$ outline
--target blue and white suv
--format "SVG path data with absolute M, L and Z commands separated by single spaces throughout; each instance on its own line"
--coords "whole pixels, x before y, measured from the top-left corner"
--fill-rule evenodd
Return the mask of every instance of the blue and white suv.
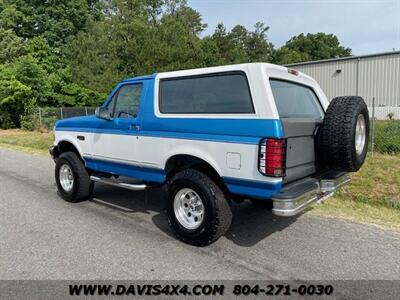
M 168 215 L 171 226 L 182 240 L 195 245 L 206 245 L 216 240 L 228 230 L 232 218 L 230 202 L 250 199 L 258 207 L 271 207 L 274 214 L 282 216 L 295 215 L 313 203 L 327 198 L 339 187 L 349 182 L 348 172 L 357 171 L 363 163 L 367 152 L 369 121 L 367 108 L 361 97 L 337 97 L 330 103 L 315 80 L 297 71 L 280 66 L 262 63 L 254 63 L 161 73 L 124 80 L 118 84 L 94 116 L 80 117 L 57 121 L 55 128 L 55 142 L 49 151 L 56 162 L 55 178 L 60 195 L 69 202 L 77 202 L 90 198 L 95 181 L 133 190 L 141 190 L 165 184 L 168 191 Z

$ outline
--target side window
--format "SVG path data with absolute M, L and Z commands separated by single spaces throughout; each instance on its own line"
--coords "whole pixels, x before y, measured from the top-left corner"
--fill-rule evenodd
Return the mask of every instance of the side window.
M 116 100 L 118 93 L 118 91 L 113 97 L 111 101 L 108 103 L 107 108 L 109 113 L 112 118 L 113 116 L 114 109 L 116 101 Z
M 204 114 L 227 113 L 241 113 L 248 114 L 254 112 L 250 91 L 246 76 L 243 72 L 226 72 L 228 73 L 212 74 L 160 80 L 160 86 L 159 107 L 161 113 L 175 113 Z
M 298 84 L 280 80 L 271 79 L 270 82 L 275 102 L 280 118 L 309 118 L 316 119 L 323 118 L 324 113 L 317 97 L 311 88 Z
M 131 84 L 129 85 L 123 85 L 117 92 L 114 96 L 112 100 L 109 102 L 108 107 L 110 114 L 113 118 L 123 118 L 136 117 L 138 110 L 140 102 L 143 87 L 142 84 Z

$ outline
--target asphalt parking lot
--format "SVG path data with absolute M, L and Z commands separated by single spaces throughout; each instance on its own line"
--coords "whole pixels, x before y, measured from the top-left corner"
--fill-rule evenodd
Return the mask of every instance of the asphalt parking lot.
M 304 214 L 296 218 L 278 218 L 267 212 L 258 210 L 248 203 L 233 206 L 234 218 L 231 228 L 225 236 L 209 247 L 198 248 L 187 245 L 175 239 L 168 226 L 164 210 L 163 191 L 135 192 L 97 185 L 93 200 L 77 204 L 66 203 L 57 196 L 53 177 L 54 163 L 50 158 L 0 148 L 0 279 L 249 279 L 396 279 L 400 278 L 400 232 L 380 229 L 372 226 Z

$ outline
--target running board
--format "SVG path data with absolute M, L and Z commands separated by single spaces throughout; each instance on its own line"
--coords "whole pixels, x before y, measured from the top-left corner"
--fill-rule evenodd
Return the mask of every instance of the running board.
M 114 179 L 106 178 L 102 177 L 90 176 L 90 179 L 95 182 L 99 182 L 104 184 L 114 186 L 131 190 L 138 191 L 144 190 L 148 187 L 147 186 L 146 184 L 136 183 L 129 183 L 119 182 Z

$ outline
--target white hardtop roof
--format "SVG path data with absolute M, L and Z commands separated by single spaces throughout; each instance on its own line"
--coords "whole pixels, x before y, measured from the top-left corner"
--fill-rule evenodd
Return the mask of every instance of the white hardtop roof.
M 290 68 L 283 66 L 267 63 L 245 63 L 243 64 L 239 64 L 219 66 L 214 67 L 198 68 L 194 69 L 182 70 L 167 72 L 162 72 L 157 74 L 156 77 L 163 78 L 184 77 L 186 76 L 199 75 L 211 73 L 216 73 L 234 71 L 243 71 L 248 72 L 259 71 L 264 68 L 268 74 L 269 72 L 276 74 L 277 72 L 281 72 L 287 75 Z M 297 76 L 303 79 L 308 80 L 315 82 L 313 78 L 299 71 Z

